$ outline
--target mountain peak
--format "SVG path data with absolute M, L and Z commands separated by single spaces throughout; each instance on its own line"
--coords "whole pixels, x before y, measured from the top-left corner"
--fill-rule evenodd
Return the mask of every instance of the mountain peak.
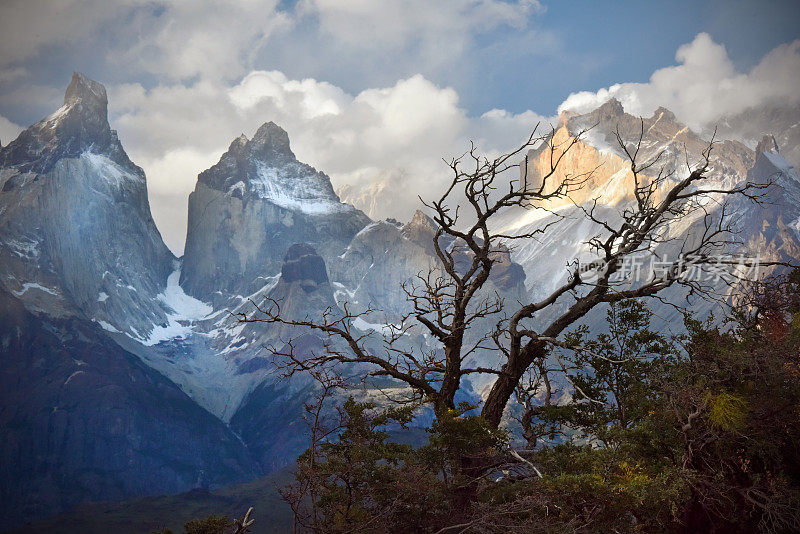
M 108 102 L 105 86 L 75 71 L 65 92 L 64 103 L 60 108 L 22 132 L 9 146 L 4 148 L 1 164 L 15 166 L 22 170 L 40 172 L 48 172 L 59 159 L 77 157 L 87 151 L 104 155 L 137 173 L 142 173 L 127 157 L 114 131 L 109 127 L 107 110 Z
M 70 83 L 65 93 L 64 105 L 73 105 L 79 102 L 91 105 L 106 107 L 108 102 L 106 90 L 103 85 L 87 77 L 83 74 L 78 72 L 74 72 Z
M 256 132 L 251 142 L 253 146 L 254 151 L 267 157 L 278 155 L 292 159 L 296 158 L 290 148 L 290 143 L 288 133 L 282 128 L 273 122 L 269 121 L 261 126 Z
M 653 114 L 653 118 L 657 120 L 662 119 L 674 122 L 676 121 L 676 117 L 673 112 L 666 108 L 662 106 L 662 107 L 657 108 Z
M 411 219 L 400 231 L 409 240 L 421 246 L 433 254 L 433 239 L 438 227 L 433 219 L 420 210 L 416 210 Z
M 779 149 L 776 141 L 773 135 L 765 135 L 762 139 L 757 145 L 756 150 L 756 154 L 767 153 L 779 153 Z
M 622 115 L 625 113 L 624 108 L 621 102 L 615 98 L 612 97 L 597 109 L 597 113 L 603 117 L 617 117 Z
M 242 153 L 248 145 L 249 140 L 244 133 L 234 139 L 229 145 L 228 152 L 238 154 Z

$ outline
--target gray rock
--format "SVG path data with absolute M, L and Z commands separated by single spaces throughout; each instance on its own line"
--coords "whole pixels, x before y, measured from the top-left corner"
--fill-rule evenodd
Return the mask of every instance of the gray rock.
M 254 280 L 275 275 L 279 272 L 289 245 L 305 242 L 314 246 L 324 258 L 330 259 L 340 254 L 355 234 L 370 222 L 368 217 L 351 206 L 340 202 L 325 174 L 297 161 L 290 148 L 287 132 L 270 122 L 263 125 L 250 141 L 243 135 L 233 141 L 218 163 L 199 175 L 197 185 L 189 200 L 189 220 L 181 284 L 189 294 L 218 302 L 230 295 L 246 295 L 255 291 Z
M 107 328 L 145 337 L 153 325 L 165 322 L 165 309 L 154 297 L 164 289 L 168 275 L 174 268 L 175 258 L 164 244 L 151 216 L 144 172 L 129 160 L 107 120 L 107 99 L 103 86 L 75 73 L 65 95 L 64 105 L 55 113 L 30 127 L 0 152 L 0 286 L 17 295 L 34 309 L 57 315 L 78 313 L 105 323 Z

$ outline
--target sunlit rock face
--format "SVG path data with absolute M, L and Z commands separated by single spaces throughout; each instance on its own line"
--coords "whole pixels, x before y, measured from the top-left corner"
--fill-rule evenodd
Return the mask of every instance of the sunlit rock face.
M 190 294 L 200 297 L 218 299 L 231 294 L 247 295 L 254 290 L 252 282 L 260 277 L 273 276 L 279 272 L 284 256 L 292 244 L 303 242 L 311 243 L 325 259 L 341 254 L 353 236 L 371 221 L 368 217 L 351 206 L 340 201 L 326 175 L 305 164 L 298 162 L 291 150 L 287 133 L 273 122 L 262 125 L 251 140 L 243 136 L 235 139 L 217 164 L 199 175 L 197 185 L 189 200 L 189 220 L 181 284 Z
M 535 299 L 547 296 L 567 279 L 570 262 L 595 258 L 587 243 L 587 237 L 604 233 L 601 226 L 588 220 L 573 202 L 587 208 L 594 207 L 597 216 L 614 224 L 620 224 L 619 212 L 633 204 L 633 178 L 628 157 L 617 138 L 617 132 L 631 155 L 640 136 L 643 140 L 637 159 L 640 165 L 655 162 L 641 173 L 646 181 L 663 172 L 665 189 L 688 175 L 687 159 L 692 166 L 696 165 L 711 142 L 713 132 L 698 134 L 677 121 L 671 112 L 661 107 L 650 117 L 641 118 L 625 113 L 620 103 L 613 99 L 597 109 L 584 115 L 564 113 L 548 142 L 527 153 L 527 176 L 529 189 L 536 188 L 550 168 L 551 157 L 557 159 L 580 134 L 580 139 L 572 145 L 548 183 L 549 188 L 566 177 L 585 177 L 583 184 L 566 199 L 551 201 L 544 206 L 552 210 L 511 210 L 498 218 L 497 227 L 511 234 L 523 234 L 547 227 L 547 231 L 536 238 L 518 242 L 511 257 L 525 268 L 528 293 Z M 718 140 L 713 144 L 707 178 L 699 186 L 708 189 L 730 189 L 747 183 L 772 184 L 768 190 L 756 190 L 756 194 L 765 195 L 760 204 L 741 196 L 727 198 L 725 216 L 735 231 L 715 254 L 758 256 L 765 261 L 798 257 L 798 182 L 796 172 L 781 154 L 774 138 L 770 137 L 752 150 L 738 141 Z M 696 243 L 704 231 L 703 210 L 699 210 L 692 216 L 678 218 L 669 225 L 668 234 L 674 241 L 659 246 L 659 254 L 676 261 L 680 243 Z M 706 206 L 711 218 L 721 216 L 722 196 L 713 194 Z M 719 290 L 724 297 L 728 290 L 720 285 Z M 682 302 L 682 296 L 669 294 Z M 773 269 L 761 269 L 761 275 Z
M 568 176 L 576 185 L 569 198 L 549 202 L 551 208 L 597 199 L 601 205 L 614 205 L 633 200 L 633 177 L 628 156 L 617 138 L 617 133 L 632 156 L 641 135 L 643 141 L 636 157 L 639 166 L 656 160 L 652 166 L 640 173 L 645 176 L 654 177 L 661 171 L 672 176 L 667 185 L 688 175 L 686 156 L 691 164 L 696 164 L 711 140 L 702 137 L 677 121 L 673 113 L 664 108 L 658 108 L 651 117 L 641 118 L 625 113 L 619 101 L 612 99 L 595 110 L 583 115 L 565 112 L 560 116 L 558 125 L 545 143 L 527 153 L 527 175 L 523 174 L 529 190 L 538 189 L 556 161 L 557 170 L 545 180 L 544 191 L 549 193 Z M 726 140 L 717 142 L 712 150 L 710 175 L 716 184 L 729 187 L 741 180 L 753 163 L 753 152 L 740 142 Z
M 2 271 L 0 285 L 34 309 L 57 315 L 81 313 L 104 325 L 106 329 L 145 339 L 155 325 L 165 321 L 166 309 L 152 298 L 164 288 L 175 259 L 164 244 L 151 216 L 144 172 L 131 162 L 107 120 L 107 97 L 102 85 L 76 73 L 69 84 L 62 107 L 20 134 L 18 138 L 0 150 L 0 264 Z

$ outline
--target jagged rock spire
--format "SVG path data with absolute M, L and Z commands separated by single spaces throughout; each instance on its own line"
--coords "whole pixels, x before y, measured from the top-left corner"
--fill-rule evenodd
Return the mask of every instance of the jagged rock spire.
M 269 121 L 261 126 L 256 132 L 251 142 L 253 152 L 267 159 L 273 160 L 278 159 L 294 160 L 295 156 L 291 150 L 288 133 L 282 128 L 273 122 Z
M 22 132 L 18 138 L 4 148 L 0 156 L 0 166 L 14 166 L 21 170 L 43 173 L 48 172 L 59 159 L 79 157 L 81 153 L 88 151 L 105 155 L 117 163 L 126 167 L 137 173 L 142 173 L 129 159 L 122 148 L 115 131 L 109 127 L 107 109 L 108 103 L 106 90 L 104 86 L 80 73 L 75 72 L 65 93 L 64 105 L 56 111 Z
M 756 155 L 763 153 L 769 152 L 774 153 L 779 153 L 779 148 L 776 140 L 773 135 L 765 135 L 762 139 L 757 145 L 756 150 Z
M 81 73 L 74 72 L 70 83 L 65 93 L 64 101 L 64 105 L 72 109 L 79 108 L 78 111 L 83 112 L 87 111 L 96 114 L 101 115 L 103 120 L 107 121 L 107 107 L 108 103 L 106 90 L 104 86 L 98 82 L 90 79 Z

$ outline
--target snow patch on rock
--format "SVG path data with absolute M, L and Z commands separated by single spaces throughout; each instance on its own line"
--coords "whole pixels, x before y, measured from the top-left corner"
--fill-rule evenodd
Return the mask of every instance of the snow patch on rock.
M 21 296 L 31 289 L 36 289 L 47 293 L 53 295 L 57 296 L 58 292 L 55 290 L 41 285 L 37 283 L 27 282 L 23 284 L 22 290 L 18 291 L 12 291 L 17 296 Z
M 109 323 L 105 321 L 101 320 L 94 320 L 105 330 L 114 333 L 121 333 L 119 330 Z
M 177 338 L 185 338 L 193 332 L 193 323 L 210 315 L 213 311 L 212 306 L 186 294 L 179 284 L 181 271 L 179 267 L 170 274 L 167 280 L 167 286 L 163 293 L 159 294 L 156 298 L 173 311 L 167 314 L 167 324 L 161 325 L 156 325 L 147 338 L 138 340 L 147 346 L 152 346 L 164 341 Z
M 345 212 L 354 209 L 351 205 L 341 203 L 334 193 L 332 196 L 326 177 L 316 172 L 311 168 L 300 164 L 290 165 L 283 167 L 274 167 L 260 162 L 256 164 L 257 176 L 250 179 L 250 185 L 258 196 L 288 210 L 299 211 L 307 214 L 316 215 Z
M 85 162 L 89 168 L 93 170 L 99 175 L 103 177 L 111 184 L 118 187 L 129 181 L 143 183 L 143 178 L 128 171 L 104 155 L 90 152 L 85 152 L 81 155 L 81 159 Z

